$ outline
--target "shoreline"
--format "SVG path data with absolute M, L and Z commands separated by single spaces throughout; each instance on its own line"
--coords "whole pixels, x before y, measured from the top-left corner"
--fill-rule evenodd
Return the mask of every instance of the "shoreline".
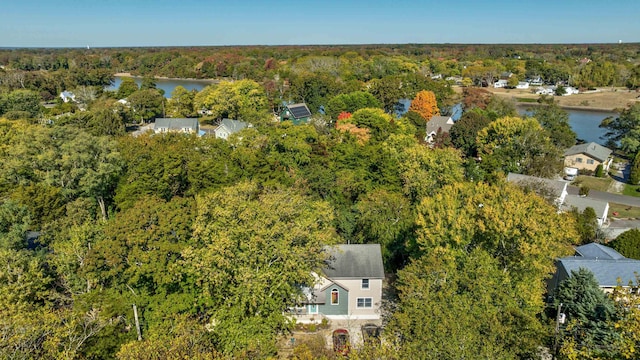
M 218 83 L 222 80 L 218 79 L 214 79 L 210 78 L 205 79 L 189 78 L 175 78 L 160 76 L 154 76 L 153 78 L 155 79 L 173 81 L 173 80 L 180 81 L 192 81 L 201 82 L 214 83 Z M 144 78 L 144 76 L 132 75 L 131 73 L 127 72 L 119 72 L 114 74 L 114 77 L 128 77 L 133 78 L 140 79 Z
M 560 108 L 566 110 L 580 110 L 592 112 L 614 113 L 619 114 L 619 112 L 614 108 L 606 108 L 587 106 L 579 106 L 559 105 Z M 516 106 L 521 107 L 533 107 L 544 106 L 545 104 L 538 103 L 534 102 L 520 102 L 516 101 Z

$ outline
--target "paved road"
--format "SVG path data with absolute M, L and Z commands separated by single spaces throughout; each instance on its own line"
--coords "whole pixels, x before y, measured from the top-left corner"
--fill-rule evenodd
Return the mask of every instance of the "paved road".
M 615 203 L 629 206 L 640 207 L 640 197 L 635 197 L 605 192 L 594 190 L 590 190 L 587 197 L 590 198 L 609 202 L 610 203 Z M 567 188 L 568 193 L 572 195 L 579 195 L 579 187 L 569 185 Z

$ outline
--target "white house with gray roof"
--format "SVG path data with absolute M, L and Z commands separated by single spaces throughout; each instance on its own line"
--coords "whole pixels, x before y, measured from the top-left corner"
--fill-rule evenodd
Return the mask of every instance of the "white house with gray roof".
M 576 247 L 574 256 L 561 258 L 556 261 L 557 270 L 549 284 L 549 292 L 554 291 L 562 281 L 572 276 L 572 271 L 577 272 L 581 267 L 592 272 L 600 287 L 606 292 L 611 292 L 617 285 L 626 286 L 630 283 L 636 284 L 636 275 L 640 275 L 640 260 L 636 260 L 627 258 L 610 247 L 595 243 L 588 244 Z
M 578 211 L 582 213 L 585 209 L 589 207 L 593 209 L 596 213 L 597 221 L 599 226 L 603 226 L 607 221 L 609 208 L 609 204 L 608 202 L 586 197 L 582 197 L 574 195 L 567 195 L 560 209 L 564 211 L 569 211 L 574 208 Z
M 602 164 L 604 172 L 607 172 L 613 160 L 611 156 L 612 150 L 605 147 L 594 142 L 583 144 L 579 144 L 572 147 L 565 151 L 564 156 L 564 163 L 566 167 L 573 167 L 582 170 L 595 171 L 598 165 Z
M 199 122 L 197 118 L 156 118 L 154 126 L 154 132 L 159 133 L 178 132 L 190 134 L 192 133 L 199 134 Z
M 438 116 L 432 116 L 430 120 L 426 124 L 426 131 L 425 142 L 432 144 L 438 132 L 445 133 L 449 133 L 450 130 L 454 123 L 453 119 L 449 116 Z
M 560 209 L 568 194 L 567 187 L 568 183 L 567 182 L 531 176 L 513 173 L 509 173 L 507 176 L 507 181 L 516 185 L 526 190 L 529 190 L 534 192 L 540 196 L 554 203 Z
M 298 322 L 310 322 L 322 318 L 333 320 L 366 320 L 375 323 L 381 319 L 379 309 L 381 304 L 384 273 L 380 244 L 344 244 L 326 248 L 330 255 L 329 259 L 321 274 L 315 274 L 317 282 L 313 288 L 307 288 L 303 290 L 307 298 L 305 303 L 294 311 Z
M 238 132 L 248 127 L 252 126 L 246 122 L 224 118 L 220 123 L 214 130 L 215 136 L 216 138 L 227 139 L 230 135 Z

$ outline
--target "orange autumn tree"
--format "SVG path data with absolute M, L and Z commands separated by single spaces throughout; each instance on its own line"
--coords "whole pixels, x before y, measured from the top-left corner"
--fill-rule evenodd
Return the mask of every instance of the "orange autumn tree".
M 367 128 L 362 128 L 358 127 L 350 121 L 352 114 L 348 112 L 341 112 L 338 117 L 336 123 L 336 129 L 342 132 L 348 132 L 355 136 L 358 143 L 362 145 L 367 142 L 370 138 L 370 130 Z
M 425 119 L 425 121 L 429 121 L 433 116 L 440 115 L 435 95 L 432 91 L 424 90 L 418 92 L 413 100 L 410 105 L 409 110 L 417 113 L 421 115 L 421 117 Z

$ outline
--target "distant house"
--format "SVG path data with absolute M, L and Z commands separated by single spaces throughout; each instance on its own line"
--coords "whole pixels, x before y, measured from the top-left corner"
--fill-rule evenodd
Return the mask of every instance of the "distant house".
M 238 132 L 248 127 L 251 127 L 251 125 L 245 122 L 236 120 L 227 119 L 223 119 L 220 123 L 218 127 L 214 130 L 215 136 L 216 138 L 227 139 L 230 135 Z
M 564 91 L 564 95 L 563 93 L 562 96 L 567 96 L 577 94 L 579 93 L 579 90 L 573 87 L 566 87 Z
M 504 79 L 505 80 L 510 78 L 514 75 L 512 74 L 514 73 L 507 71 L 500 73 L 500 79 Z
M 507 181 L 515 184 L 524 189 L 530 190 L 542 197 L 552 202 L 560 209 L 568 194 L 567 188 L 568 183 L 563 181 L 548 179 L 513 173 L 509 173 L 507 176 Z
M 608 216 L 609 206 L 608 202 L 590 198 L 573 195 L 567 195 L 564 200 L 564 202 L 561 207 L 561 210 L 566 211 L 571 211 L 574 207 L 577 211 L 582 212 L 588 207 L 592 208 L 595 211 L 598 225 L 602 226 L 606 223 Z
M 199 134 L 199 123 L 197 118 L 156 118 L 154 126 L 154 133 L 160 133 L 177 132 L 191 134 Z
M 566 167 L 573 167 L 582 170 L 595 171 L 598 165 L 602 164 L 604 172 L 608 171 L 613 159 L 611 158 L 612 150 L 605 147 L 594 142 L 576 145 L 565 151 L 564 156 L 564 163 Z
M 380 244 L 344 244 L 327 248 L 330 258 L 321 275 L 316 275 L 316 285 L 312 288 L 304 288 L 307 300 L 300 307 L 293 309 L 297 322 L 307 323 L 325 318 L 334 321 L 347 320 L 351 321 L 360 320 L 371 323 L 379 323 L 381 317 L 379 309 L 381 305 L 384 274 Z
M 503 79 L 500 79 L 493 84 L 494 88 L 504 88 L 508 86 L 508 81 Z
M 454 123 L 453 119 L 449 116 L 433 116 L 426 124 L 426 131 L 425 142 L 432 144 L 435 138 L 439 131 L 442 133 L 449 133 L 450 130 Z
M 311 116 L 311 112 L 305 103 L 300 103 L 296 104 L 290 104 L 285 106 L 280 115 L 280 121 L 292 121 L 296 125 L 308 122 Z
M 549 283 L 549 289 L 551 293 L 556 289 L 562 281 L 570 277 L 572 271 L 577 271 L 581 268 L 587 269 L 593 273 L 601 289 L 606 292 L 610 292 L 619 284 L 623 286 L 628 286 L 629 282 L 636 283 L 636 275 L 640 275 L 640 260 L 626 258 L 612 248 L 596 243 L 592 243 L 576 247 L 574 256 L 557 259 L 556 264 L 556 272 Z
M 527 82 L 520 82 L 516 85 L 516 89 L 528 89 L 530 84 Z
M 529 82 L 531 86 L 541 86 L 544 84 L 543 80 L 540 76 L 536 76 L 536 77 L 529 79 L 528 83 Z
M 554 95 L 555 93 L 555 87 L 541 87 L 536 90 L 536 94 L 541 95 Z
M 66 103 L 70 101 L 75 102 L 75 94 L 71 93 L 73 92 L 66 91 L 62 91 L 59 96 L 65 104 Z

